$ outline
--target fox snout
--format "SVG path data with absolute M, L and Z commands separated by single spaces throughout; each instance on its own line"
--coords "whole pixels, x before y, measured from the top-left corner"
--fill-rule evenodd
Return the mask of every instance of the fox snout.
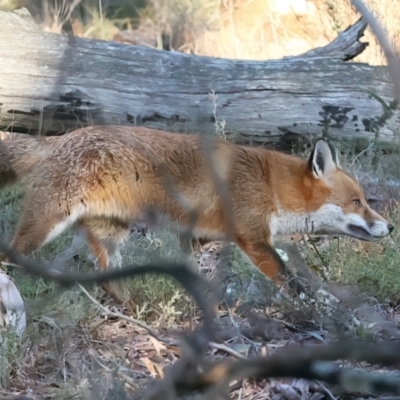
M 356 214 L 349 215 L 349 221 L 347 227 L 349 235 L 362 240 L 369 241 L 380 239 L 390 234 L 394 230 L 394 226 L 379 215 L 379 214 L 374 213 L 371 209 L 371 213 L 376 214 L 375 218 L 372 218 L 368 220 Z
M 386 221 L 376 221 L 371 224 L 370 231 L 373 236 L 382 237 L 386 236 L 392 232 L 394 228 L 394 226 L 388 222 Z

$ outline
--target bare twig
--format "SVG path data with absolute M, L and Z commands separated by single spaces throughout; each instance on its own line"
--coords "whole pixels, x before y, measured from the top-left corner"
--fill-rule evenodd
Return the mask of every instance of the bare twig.
M 365 361 L 371 363 L 391 366 L 400 362 L 400 343 L 394 342 L 368 343 L 351 340 L 325 345 L 309 347 L 294 346 L 277 351 L 274 355 L 250 359 L 232 360 L 209 364 L 207 369 L 203 367 L 201 371 L 194 369 L 190 370 L 188 365 L 185 374 L 175 377 L 174 383 L 176 392 L 181 394 L 196 390 L 206 390 L 212 388 L 213 393 L 217 391 L 228 390 L 231 381 L 241 381 L 246 378 L 267 378 L 276 377 L 299 378 L 322 381 L 340 386 L 348 390 L 357 391 L 368 391 L 374 393 L 387 393 L 400 394 L 400 377 L 395 375 L 367 373 L 348 368 L 343 368 L 330 361 L 343 360 Z
M 71 272 L 63 272 L 48 267 L 44 267 L 33 261 L 23 257 L 0 241 L 0 250 L 10 259 L 12 263 L 23 266 L 28 273 L 47 279 L 55 281 L 65 286 L 70 286 L 78 283 L 84 285 L 97 283 L 98 284 L 113 280 L 122 279 L 129 277 L 150 273 L 156 273 L 170 276 L 177 280 L 194 298 L 196 302 L 203 312 L 203 321 L 202 334 L 195 338 L 199 341 L 198 345 L 202 348 L 208 345 L 208 341 L 213 339 L 214 332 L 213 327 L 214 311 L 213 304 L 204 296 L 205 290 L 211 290 L 211 285 L 204 280 L 201 276 L 184 263 L 162 262 L 163 265 L 155 264 L 150 264 L 144 265 L 134 264 L 120 269 L 110 270 L 103 272 L 93 272 L 84 274 Z
M 219 194 L 223 207 L 225 227 L 225 235 L 227 241 L 234 241 L 235 227 L 232 198 L 230 194 L 230 190 L 226 179 L 218 169 L 215 155 L 218 141 L 210 135 L 201 137 L 201 144 L 205 158 L 209 165 L 209 168 L 213 182 Z
M 395 97 L 399 105 L 400 101 L 400 65 L 399 58 L 394 51 L 389 41 L 388 37 L 383 28 L 381 24 L 373 15 L 369 9 L 362 0 L 351 0 L 353 5 L 364 18 L 370 26 L 378 41 L 381 46 L 387 60 L 388 64 L 388 69 L 389 73 L 394 85 L 395 91 Z
M 125 315 L 120 313 L 114 312 L 110 310 L 106 307 L 102 305 L 92 296 L 89 293 L 82 285 L 78 284 L 78 286 L 83 293 L 89 298 L 89 300 L 102 310 L 106 314 L 124 320 L 140 327 L 147 331 L 150 335 L 159 341 L 171 345 L 176 345 L 180 342 L 172 340 L 169 340 L 161 337 L 158 332 L 157 332 L 152 328 L 143 322 L 139 320 Z
M 160 334 L 141 321 L 111 311 L 97 302 L 81 285 L 97 283 L 148 273 L 166 274 L 174 278 L 192 295 L 203 312 L 203 329 L 195 332 L 182 341 L 182 356 L 166 373 L 164 378 L 149 386 L 147 399 L 174 398 L 178 395 L 200 390 L 205 391 L 209 399 L 215 399 L 233 389 L 232 382 L 241 382 L 245 379 L 252 378 L 256 379 L 277 377 L 298 378 L 321 381 L 341 386 L 345 390 L 379 393 L 387 393 L 400 394 L 400 378 L 394 374 L 369 373 L 349 368 L 343 368 L 334 361 L 341 360 L 350 360 L 388 366 L 393 366 L 400 363 L 400 342 L 367 343 L 359 341 L 346 341 L 325 345 L 309 347 L 292 346 L 276 351 L 273 355 L 248 358 L 224 345 L 211 342 L 215 336 L 214 309 L 204 294 L 205 289 L 209 288 L 204 279 L 184 263 L 169 263 L 141 265 L 133 264 L 122 269 L 82 274 L 83 273 L 61 272 L 53 268 L 45 268 L 37 263 L 22 257 L 7 246 L 0 242 L 0 248 L 13 263 L 22 266 L 31 274 L 56 281 L 65 286 L 78 284 L 87 297 L 106 313 L 138 325 L 159 341 L 170 344 L 175 343 L 162 338 Z M 204 156 L 220 199 L 224 207 L 225 218 L 226 240 L 234 240 L 235 224 L 228 180 L 225 171 L 218 170 L 218 145 L 211 136 L 201 140 Z M 354 5 L 370 25 L 383 49 L 388 62 L 390 75 L 394 83 L 396 100 L 400 102 L 400 64 L 381 26 L 361 0 L 351 0 Z M 165 189 L 188 215 L 190 232 L 194 229 L 197 218 L 197 212 L 173 186 L 174 182 L 165 177 Z M 224 351 L 237 359 L 217 362 L 208 362 L 201 353 L 208 347 Z M 162 166 L 151 149 L 145 149 L 154 160 L 155 165 L 162 171 Z M 283 263 L 274 249 L 270 249 L 279 262 Z M 136 388 L 136 383 L 131 381 L 132 386 Z M 328 394 L 332 397 L 331 393 L 325 388 Z
M 211 342 L 209 345 L 210 347 L 214 349 L 223 351 L 233 356 L 238 359 L 247 359 L 247 357 L 246 357 L 234 350 L 223 344 L 222 344 Z

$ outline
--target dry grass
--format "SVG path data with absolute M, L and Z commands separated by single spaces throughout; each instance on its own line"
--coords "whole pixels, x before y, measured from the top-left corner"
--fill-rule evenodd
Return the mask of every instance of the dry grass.
M 85 398 L 112 398 L 123 399 L 139 392 L 152 376 L 161 376 L 163 368 L 173 363 L 179 353 L 178 348 L 160 344 L 150 338 L 143 329 L 121 319 L 107 316 L 76 287 L 62 292 L 55 284 L 29 277 L 19 270 L 12 270 L 12 274 L 26 302 L 28 318 L 28 330 L 22 341 L 15 339 L 8 341 L 7 354 L 9 373 L 5 378 L 3 388 L 19 392 L 31 387 L 32 393 L 50 396 L 60 399 Z M 318 255 L 310 249 L 306 254 L 309 265 L 327 271 L 329 279 L 347 285 L 353 285 L 366 292 L 369 304 L 389 301 L 394 305 L 398 300 L 399 289 L 397 268 L 400 232 L 396 232 L 393 237 L 363 248 L 359 241 L 341 238 L 339 242 L 332 240 L 319 247 Z M 326 325 L 327 318 L 319 316 L 314 304 L 283 306 L 276 310 L 268 306 L 265 278 L 248 263 L 240 251 L 236 250 L 231 261 L 231 271 L 228 276 L 230 293 L 237 288 L 236 299 L 231 305 L 224 301 L 219 313 L 219 322 L 223 325 L 229 323 L 235 326 L 251 326 L 250 313 L 254 310 L 267 310 L 267 314 L 296 326 L 303 331 Z M 198 322 L 198 315 L 189 297 L 172 280 L 148 275 L 140 278 L 125 280 L 117 284 L 127 299 L 132 298 L 136 305 L 136 318 L 159 331 L 188 327 Z M 124 264 L 166 259 L 173 260 L 180 257 L 176 227 L 166 225 L 163 229 L 151 232 L 145 237 L 126 246 L 123 251 Z M 22 188 L 16 187 L 0 192 L 0 235 L 10 237 L 15 228 L 21 203 L 16 199 Z M 73 236 L 70 231 L 37 253 L 35 257 L 49 260 L 69 247 Z M 245 355 L 254 347 L 261 351 L 263 347 L 257 340 L 240 337 L 228 343 L 232 351 Z M 353 164 L 356 171 L 369 171 L 374 152 L 372 147 L 366 157 L 357 159 L 350 153 L 345 165 Z M 79 250 L 79 259 L 70 261 L 65 268 L 87 270 L 93 267 L 84 248 Z M 373 337 L 367 323 L 348 328 L 350 335 L 365 338 Z M 100 303 L 115 310 L 99 289 L 92 288 L 89 293 Z M 284 336 L 282 326 L 274 334 L 282 345 L 293 338 Z M 253 385 L 251 390 L 245 385 L 250 400 L 256 392 L 262 393 L 262 386 Z M 265 328 L 270 336 L 274 330 L 267 323 Z M 393 216 L 395 225 L 399 223 L 399 216 Z M 210 355 L 222 357 L 215 349 Z M 393 168 L 394 177 L 398 169 Z
M 2 379 L 2 389 L 17 392 L 30 388 L 32 394 L 43 396 L 54 396 L 58 399 L 88 398 L 108 398 L 110 394 L 121 400 L 131 391 L 138 388 L 137 379 L 145 381 L 151 377 L 143 357 L 155 347 L 144 330 L 134 325 L 106 315 L 76 287 L 64 291 L 55 284 L 26 275 L 22 270 L 12 268 L 10 272 L 24 299 L 28 316 L 28 329 L 22 340 L 11 338 L 7 343 L 7 348 L 0 347 L 3 363 L 7 361 L 8 372 Z M 176 282 L 167 278 L 148 275 L 114 284 L 127 299 L 133 299 L 136 305 L 136 318 L 155 329 L 173 329 L 183 325 L 193 307 L 192 301 Z M 138 241 L 129 243 L 123 251 L 123 264 L 127 265 L 133 261 L 144 263 L 153 260 L 173 260 L 179 258 L 177 235 L 167 228 L 155 234 L 151 233 Z M 2 190 L 0 194 L 0 237 L 9 239 L 14 231 L 20 211 L 20 202 L 17 198 L 22 192 L 20 187 Z M 50 260 L 67 249 L 71 244 L 74 232 L 68 232 L 33 255 L 37 259 Z M 63 268 L 86 271 L 94 267 L 85 246 L 78 251 L 79 258 L 70 260 Z M 98 288 L 92 288 L 88 291 L 96 300 L 107 307 L 115 308 Z M 120 347 L 121 340 L 129 344 L 128 349 Z M 123 306 L 119 311 L 125 313 Z M 5 371 L 1 365 L 0 371 Z
M 144 315 L 144 309 L 152 308 L 153 312 L 147 312 L 147 314 L 167 314 L 165 304 L 169 304 L 172 311 L 176 302 L 182 306 L 189 304 L 178 285 L 172 279 L 150 275 L 128 280 L 117 284 L 122 292 L 126 293 L 126 298 L 132 298 Z M 180 255 L 178 236 L 171 227 L 166 227 L 157 231 L 157 236 L 154 232 L 150 232 L 144 237 L 136 241 L 130 241 L 122 251 L 123 265 L 128 265 L 134 262 L 143 264 L 153 261 L 171 260 L 172 261 L 180 259 Z M 7 188 L 0 193 L 0 222 L 0 235 L 10 241 L 20 214 L 20 201 L 16 198 L 22 194 L 21 187 L 15 187 L 11 189 Z M 15 270 L 13 274 L 24 297 L 36 300 L 56 289 L 54 284 L 48 284 L 37 278 L 31 278 L 21 271 Z M 50 260 L 70 248 L 74 235 L 74 231 L 68 231 L 33 255 L 36 259 Z M 94 267 L 88 249 L 84 246 L 76 251 L 79 258 L 70 260 L 64 268 L 69 268 L 87 270 Z
M 61 399 L 86 398 L 111 398 L 124 399 L 139 389 L 153 376 L 163 375 L 158 369 L 173 363 L 180 354 L 177 348 L 165 348 L 151 341 L 144 331 L 129 323 L 105 316 L 77 287 L 63 292 L 55 284 L 28 277 L 20 270 L 11 272 L 26 302 L 28 314 L 28 331 L 22 341 L 15 339 L 8 341 L 7 356 L 10 372 L 2 381 L 3 388 L 15 391 L 23 391 L 30 387 L 33 393 Z M 314 1 L 319 10 L 317 18 L 307 23 L 306 18 L 292 15 L 272 18 L 271 10 L 264 10 L 265 5 L 258 1 L 214 3 L 209 1 L 206 14 L 201 9 L 201 1 L 195 4 L 187 0 L 179 13 L 165 6 L 157 8 L 155 1 L 141 14 L 141 18 L 147 18 L 158 9 L 157 30 L 183 22 L 184 32 L 176 43 L 179 49 L 196 53 L 239 58 L 276 58 L 308 50 L 304 42 L 311 48 L 328 42 L 338 30 L 342 30 L 356 18 L 345 0 L 339 0 L 329 7 L 324 0 Z M 398 260 L 400 232 L 396 231 L 392 237 L 376 244 L 364 244 L 348 238 L 333 239 L 318 247 L 318 254 L 309 247 L 306 253 L 307 262 L 312 266 L 324 271 L 330 280 L 346 285 L 355 286 L 366 293 L 370 302 L 389 302 L 396 305 L 399 300 Z M 127 299 L 132 298 L 137 306 L 135 317 L 155 328 L 162 329 L 182 327 L 197 318 L 191 301 L 175 282 L 163 277 L 146 276 L 117 283 Z M 174 233 L 165 229 L 128 245 L 123 252 L 124 263 L 180 258 L 178 240 Z M 349 149 L 344 150 L 348 155 L 346 166 L 351 166 L 354 172 L 375 172 L 383 179 L 387 177 L 400 178 L 400 166 L 397 152 L 378 161 L 379 168 L 374 168 L 374 157 L 377 153 L 373 145 L 365 155 L 356 159 Z M 103 17 L 96 8 L 91 8 L 89 24 L 75 25 L 78 34 L 86 37 L 111 38 L 119 26 L 129 26 L 128 20 Z M 17 187 L 0 192 L 0 236 L 10 238 L 15 228 L 21 205 L 16 199 L 22 189 Z M 237 297 L 242 304 L 247 302 L 246 295 L 252 291 L 260 296 L 266 296 L 257 285 L 262 279 L 261 274 L 251 268 L 240 252 L 235 251 L 232 261 L 232 274 L 245 283 Z M 397 2 L 390 0 L 381 3 L 376 0 L 374 4 L 379 15 L 390 15 L 385 20 L 389 31 L 398 36 L 399 28 L 395 22 L 400 15 Z M 70 231 L 37 253 L 35 257 L 48 260 L 70 247 L 72 236 Z M 86 270 L 92 267 L 85 248 L 79 251 L 79 260 L 70 262 L 66 268 Z M 377 47 L 372 45 L 364 61 L 379 64 L 382 60 Z M 235 343 L 235 351 L 262 346 L 241 338 L 242 342 Z M 93 287 L 89 293 L 103 304 L 109 306 L 101 291 Z M 370 330 L 361 324 L 353 333 L 359 337 L 368 337 Z M 228 307 L 227 318 L 239 323 L 242 317 Z M 400 215 L 396 213 L 388 217 L 399 227 Z M 3 0 L 0 6 L 13 8 L 9 1 Z M 256 385 L 252 385 L 247 398 L 252 398 Z M 250 387 L 246 381 L 241 397 Z M 214 30 L 204 30 L 204 24 Z M 329 29 L 329 35 L 321 29 Z M 302 316 L 302 324 L 308 319 Z
M 400 300 L 400 283 L 398 279 L 398 273 L 400 265 L 399 251 L 400 247 L 400 230 L 396 229 L 391 236 L 376 243 L 364 242 L 346 237 L 332 238 L 318 248 L 318 252 L 312 247 L 307 247 L 306 258 L 307 262 L 316 269 L 322 271 L 330 281 L 337 282 L 341 284 L 356 287 L 379 302 L 390 302 L 397 305 Z M 400 199 L 400 166 L 399 162 L 400 148 L 394 144 L 390 153 L 382 154 L 379 148 L 374 143 L 362 154 L 355 154 L 354 149 L 350 147 L 348 143 L 338 143 L 336 147 L 342 150 L 342 167 L 351 172 L 364 186 L 370 196 L 385 199 L 391 198 Z M 391 221 L 396 228 L 400 225 L 400 212 L 397 206 L 382 212 L 385 218 Z
M 223 2 L 219 10 L 219 14 L 213 29 L 205 30 L 203 34 L 195 38 L 195 48 L 197 54 L 230 58 L 251 59 L 277 59 L 287 56 L 300 54 L 313 48 L 326 45 L 336 37 L 337 33 L 345 29 L 357 20 L 358 16 L 349 0 L 330 1 L 326 0 L 303 1 L 253 0 L 249 1 L 241 0 Z M 383 23 L 395 44 L 399 43 L 400 31 L 397 21 L 400 17 L 400 4 L 395 0 L 370 0 L 368 3 Z M 367 62 L 373 65 L 381 65 L 384 61 L 384 57 L 374 36 L 368 29 L 364 40 L 370 41 L 370 47 L 355 61 Z
M 65 1 L 56 2 L 57 7 L 51 5 L 51 0 L 46 0 L 42 6 L 30 7 L 44 29 L 60 33 L 63 29 L 79 36 L 110 40 L 117 37 L 121 30 L 131 30 L 132 42 L 142 43 L 161 48 L 163 45 L 181 51 L 217 57 L 260 60 L 273 59 L 300 54 L 313 48 L 326 45 L 336 37 L 337 33 L 343 30 L 356 21 L 358 16 L 349 0 L 227 0 L 147 0 L 130 7 L 122 0 L 115 2 L 107 2 L 95 0 L 78 0 L 71 2 L 66 12 L 60 5 Z M 400 42 L 400 3 L 396 0 L 369 0 L 367 3 L 382 22 L 396 48 Z M 374 65 L 385 64 L 383 54 L 373 34 L 368 28 L 364 39 L 371 44 L 356 60 Z M 24 0 L 0 0 L 0 9 L 10 10 L 18 6 L 31 4 Z

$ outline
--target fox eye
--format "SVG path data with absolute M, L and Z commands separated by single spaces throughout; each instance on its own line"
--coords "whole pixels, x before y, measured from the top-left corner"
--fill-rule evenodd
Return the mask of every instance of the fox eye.
M 356 206 L 361 207 L 362 205 L 360 200 L 359 199 L 355 199 L 354 201 L 353 199 L 353 202 Z

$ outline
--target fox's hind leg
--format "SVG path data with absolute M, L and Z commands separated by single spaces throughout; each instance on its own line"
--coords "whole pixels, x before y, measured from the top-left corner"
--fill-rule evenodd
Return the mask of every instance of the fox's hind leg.
M 98 260 L 99 266 L 103 269 L 107 269 L 110 265 L 114 267 L 122 267 L 122 258 L 120 253 L 120 249 L 126 241 L 129 235 L 129 223 L 115 218 L 97 217 L 89 217 L 91 218 L 86 218 L 80 222 L 80 228 L 83 229 L 83 233 L 88 235 L 87 240 L 90 247 Z
M 45 199 L 38 200 L 34 193 L 28 193 L 24 200 L 23 211 L 12 241 L 10 245 L 16 251 L 25 255 L 29 254 L 39 249 L 69 228 L 79 219 L 79 212 L 68 212 L 54 206 L 50 203 L 46 204 Z
M 16 231 L 12 240 L 9 246 L 16 252 L 26 256 L 42 247 L 47 243 L 51 241 L 73 225 L 77 220 L 79 216 L 77 212 L 74 213 L 62 212 L 61 207 L 51 207 L 55 203 L 46 202 L 47 199 L 33 192 L 28 192 L 24 199 L 22 214 L 18 223 Z M 9 258 L 3 254 L 0 254 L 0 261 L 4 261 L 8 262 Z
M 129 223 L 117 219 L 101 217 L 93 217 L 80 221 L 79 227 L 92 253 L 96 260 L 99 267 L 104 270 L 107 270 L 109 266 L 120 267 L 122 263 L 122 259 L 119 251 L 120 247 L 124 244 L 129 234 Z M 123 301 L 113 288 L 111 282 L 107 282 L 101 285 L 105 292 L 116 301 L 123 304 Z

